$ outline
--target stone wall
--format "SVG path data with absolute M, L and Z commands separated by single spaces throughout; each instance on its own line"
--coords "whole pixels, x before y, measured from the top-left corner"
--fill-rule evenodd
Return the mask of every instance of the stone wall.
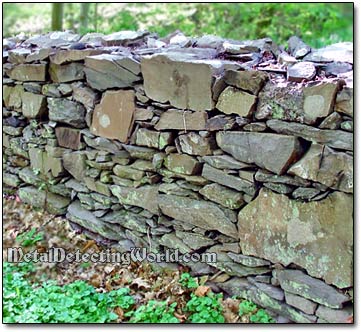
M 252 41 L 234 41 L 212 36 L 190 39 L 179 33 L 161 40 L 149 32 L 121 32 L 110 35 L 90 34 L 81 37 L 69 31 L 28 38 L 17 37 L 4 40 L 3 69 L 3 181 L 6 187 L 16 189 L 21 200 L 36 207 L 44 207 L 52 213 L 66 216 L 72 225 L 104 244 L 123 251 L 138 246 L 161 252 L 166 248 L 177 248 L 182 252 L 214 252 L 219 255 L 216 263 L 187 264 L 194 275 L 210 274 L 214 276 L 209 283 L 214 289 L 245 297 L 272 311 L 280 321 L 309 322 L 346 322 L 352 314 L 353 277 L 353 126 L 352 45 L 345 43 L 314 50 L 295 37 L 290 38 L 287 53 L 268 39 Z

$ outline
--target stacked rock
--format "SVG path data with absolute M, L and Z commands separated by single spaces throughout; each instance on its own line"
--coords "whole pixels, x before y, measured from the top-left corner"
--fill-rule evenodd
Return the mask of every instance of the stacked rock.
M 3 181 L 6 187 L 16 189 L 22 201 L 57 215 L 64 215 L 73 225 L 104 244 L 125 251 L 138 246 L 161 254 L 166 249 L 178 249 L 180 253 L 217 254 L 216 262 L 184 262 L 194 275 L 215 274 L 210 285 L 215 289 L 252 300 L 285 320 L 304 323 L 325 322 L 348 322 L 352 316 L 353 176 L 353 53 L 351 43 L 335 44 L 315 51 L 295 36 L 289 40 L 286 52 L 267 38 L 253 41 L 234 41 L 212 36 L 189 38 L 179 33 L 161 39 L 146 31 L 125 31 L 107 35 L 93 33 L 82 36 L 66 31 L 26 38 L 21 36 L 4 40 L 3 67 Z

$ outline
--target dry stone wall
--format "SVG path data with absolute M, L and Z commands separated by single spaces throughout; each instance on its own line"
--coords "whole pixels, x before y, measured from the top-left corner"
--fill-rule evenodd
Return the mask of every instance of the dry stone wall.
M 282 320 L 306 323 L 321 322 L 346 322 L 352 314 L 353 279 L 353 124 L 352 45 L 344 43 L 313 50 L 296 37 L 290 38 L 287 53 L 267 38 L 253 41 L 234 41 L 212 36 L 190 39 L 179 33 L 160 40 L 151 32 L 128 32 L 109 34 L 88 34 L 82 37 L 70 32 L 58 32 L 27 38 L 16 37 L 4 40 L 3 67 L 3 181 L 6 187 L 16 189 L 21 200 L 36 207 L 44 207 L 54 214 L 63 215 L 77 228 L 106 245 L 123 251 L 135 247 L 144 247 L 160 253 L 168 248 L 197 253 L 216 252 L 218 259 L 215 263 L 188 264 L 194 275 L 210 274 L 215 276 L 209 284 L 216 290 L 245 297 L 268 309 Z

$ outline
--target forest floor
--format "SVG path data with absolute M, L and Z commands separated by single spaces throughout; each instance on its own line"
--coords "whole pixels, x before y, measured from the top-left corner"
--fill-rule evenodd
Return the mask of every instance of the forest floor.
M 202 312 L 195 316 L 191 311 L 190 300 L 194 297 L 196 306 L 202 305 L 204 298 L 210 297 L 213 303 L 214 298 L 210 287 L 204 285 L 213 276 L 204 276 L 200 278 L 190 277 L 187 270 L 180 266 L 178 270 L 156 269 L 148 264 L 131 262 L 129 266 L 105 263 L 53 263 L 37 262 L 32 272 L 26 275 L 27 281 L 34 287 L 38 287 L 44 281 L 54 280 L 58 286 L 63 286 L 81 280 L 93 286 L 98 293 L 105 293 L 122 288 L 127 288 L 134 301 L 132 308 L 133 312 L 153 300 L 169 304 L 176 303 L 173 314 L 179 322 L 196 322 L 203 319 L 207 322 L 207 313 Z M 49 248 L 58 247 L 64 248 L 68 252 L 74 252 L 79 250 L 83 253 L 98 252 L 103 249 L 93 240 L 89 239 L 73 230 L 64 218 L 54 216 L 21 203 L 17 196 L 3 197 L 3 260 L 7 262 L 7 248 L 14 247 L 21 247 L 26 252 L 36 249 L 40 252 L 46 252 Z M 234 298 L 224 298 L 220 295 L 216 300 L 219 304 L 219 315 L 225 318 L 219 320 L 228 323 L 249 323 L 252 318 L 260 310 L 251 303 Z M 125 315 L 125 310 L 118 308 L 113 309 L 117 315 L 116 322 L 129 322 L 129 316 Z M 250 303 L 250 312 L 240 312 L 240 305 L 243 301 L 247 308 Z M 212 304 L 207 299 L 204 303 L 204 311 L 212 308 L 207 306 Z

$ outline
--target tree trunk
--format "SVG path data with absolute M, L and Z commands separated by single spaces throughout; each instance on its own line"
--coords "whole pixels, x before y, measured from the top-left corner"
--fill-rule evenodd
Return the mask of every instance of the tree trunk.
M 90 3 L 81 3 L 80 21 L 80 26 L 79 28 L 84 31 L 85 30 L 87 29 L 88 25 L 88 16 L 90 5 Z
M 54 31 L 58 31 L 62 30 L 63 12 L 63 3 L 53 3 L 52 6 L 52 14 L 51 29 Z

